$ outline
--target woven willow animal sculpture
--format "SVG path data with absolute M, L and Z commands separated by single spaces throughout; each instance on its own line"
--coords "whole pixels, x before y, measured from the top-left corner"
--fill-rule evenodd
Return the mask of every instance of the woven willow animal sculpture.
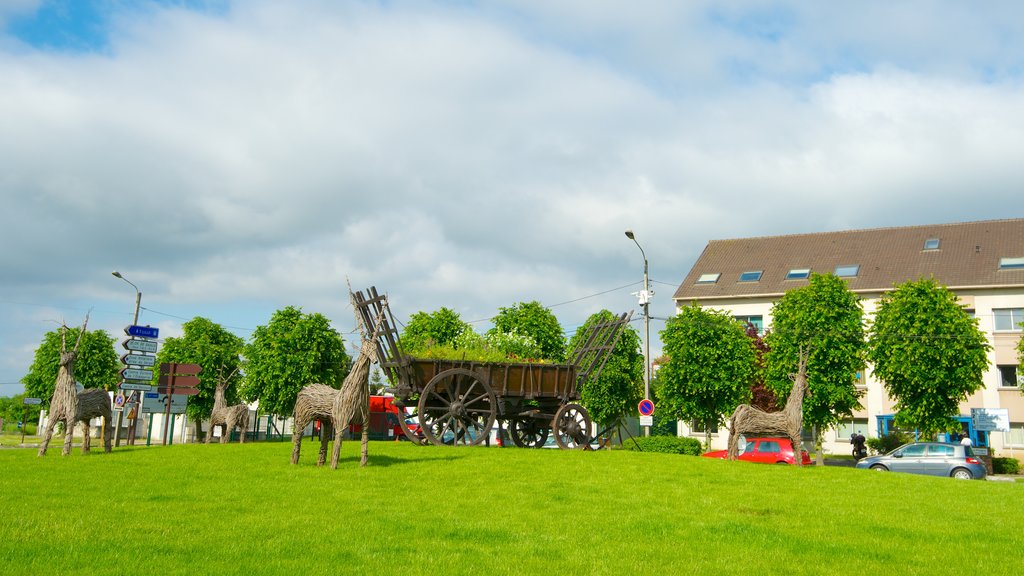
M 365 467 L 368 458 L 369 400 L 369 381 L 370 363 L 377 361 L 377 341 L 383 316 L 379 317 L 372 333 L 368 335 L 357 312 L 362 343 L 357 357 L 349 373 L 344 380 L 340 390 L 321 384 L 308 385 L 299 392 L 296 400 L 294 418 L 292 464 L 297 464 L 300 456 L 302 434 L 306 426 L 315 419 L 324 420 L 329 419 L 334 431 L 334 443 L 331 460 L 331 469 L 337 469 L 343 434 L 351 421 L 358 415 L 362 426 L 360 467 Z M 326 456 L 328 437 L 323 433 L 317 465 L 323 466 Z
M 745 403 L 737 407 L 730 419 L 730 431 L 728 453 L 728 460 L 735 460 L 738 454 L 738 441 L 741 434 L 765 436 L 785 436 L 791 440 L 794 451 L 794 461 L 797 466 L 802 466 L 800 454 L 802 421 L 802 411 L 803 399 L 807 389 L 806 367 L 807 353 L 801 352 L 798 371 L 794 378 L 794 383 L 784 408 L 781 412 L 768 413 Z
M 238 427 L 240 432 L 239 442 L 244 444 L 249 422 L 249 407 L 244 403 L 228 406 L 225 397 L 225 391 L 227 384 L 234 372 L 233 370 L 227 377 L 220 375 L 216 386 L 214 404 L 211 414 L 209 430 L 204 443 L 209 444 L 214 434 L 215 427 L 223 426 L 220 443 L 228 442 L 231 431 Z
M 112 436 L 111 421 L 111 403 L 106 391 L 99 389 L 88 389 L 77 393 L 74 375 L 74 365 L 88 322 L 87 316 L 74 347 L 70 352 L 66 348 L 66 324 L 61 328 L 61 348 L 58 372 L 56 379 L 54 393 L 50 402 L 48 421 L 38 455 L 44 457 L 57 422 L 64 422 L 65 436 L 62 455 L 67 456 L 71 452 L 74 424 L 81 421 L 83 434 L 82 453 L 90 452 L 90 420 L 97 417 L 103 417 L 104 452 L 110 452 Z

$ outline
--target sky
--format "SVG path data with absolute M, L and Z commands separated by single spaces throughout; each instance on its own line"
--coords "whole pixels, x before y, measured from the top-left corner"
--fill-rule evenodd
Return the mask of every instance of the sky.
M 16 395 L 44 333 L 83 321 L 120 339 L 134 312 L 136 288 L 110 274 L 116 269 L 143 293 L 139 323 L 159 327 L 161 338 L 180 336 L 183 321 L 206 316 L 246 339 L 285 305 L 325 315 L 350 344 L 355 341 L 346 283 L 387 293 L 397 319 L 447 306 L 482 333 L 500 308 L 535 300 L 549 307 L 570 335 L 592 312 L 637 310 L 645 257 L 651 274 L 651 355 L 660 353 L 658 333 L 675 310 L 671 296 L 709 240 L 1021 217 L 1020 184 L 1024 178 L 1024 3 L 937 1 L 561 1 L 127 0 L 0 0 L 0 396 Z

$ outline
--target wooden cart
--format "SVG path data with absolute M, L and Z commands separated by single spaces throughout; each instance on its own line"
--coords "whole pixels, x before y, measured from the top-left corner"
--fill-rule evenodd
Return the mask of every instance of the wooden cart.
M 377 343 L 380 366 L 390 382 L 396 405 L 407 410 L 409 418 L 399 420 L 404 433 L 412 441 L 441 445 L 477 445 L 487 440 L 495 423 L 507 431 L 514 444 L 521 447 L 542 447 L 552 432 L 556 444 L 563 449 L 586 448 L 593 442 L 591 420 L 586 409 L 578 403 L 580 385 L 589 379 L 598 377 L 632 313 L 623 313 L 613 321 L 592 325 L 571 354 L 567 364 L 483 362 L 415 358 L 404 353 L 386 297 L 371 286 L 365 293 L 355 292 L 355 305 L 365 325 L 376 326 L 379 319 L 382 327 Z

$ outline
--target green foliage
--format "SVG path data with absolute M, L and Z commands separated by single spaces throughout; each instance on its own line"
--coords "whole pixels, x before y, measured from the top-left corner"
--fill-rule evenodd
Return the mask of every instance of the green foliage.
M 958 302 L 956 295 L 931 278 L 907 282 L 884 294 L 880 300 L 870 333 L 868 358 L 874 366 L 874 374 L 884 382 L 888 394 L 895 402 L 895 423 L 903 429 L 916 429 L 926 436 L 939 432 L 959 429 L 959 425 L 953 418 L 959 411 L 959 404 L 983 386 L 982 377 L 988 366 L 987 354 L 991 348 L 976 322 Z
M 194 363 L 201 366 L 199 393 L 188 398 L 187 413 L 191 421 L 198 421 L 209 417 L 213 408 L 215 389 L 219 378 L 228 378 L 228 385 L 225 392 L 226 400 L 229 405 L 238 402 L 237 389 L 243 379 L 240 373 L 241 360 L 240 356 L 243 350 L 244 342 L 241 338 L 227 331 L 220 325 L 202 317 L 196 317 L 183 324 L 183 336 L 167 338 L 157 354 L 157 365 L 164 363 Z M 155 381 L 159 374 L 154 373 Z
M 406 352 L 414 356 L 420 356 L 423 351 L 431 347 L 453 345 L 460 336 L 472 330 L 468 323 L 462 321 L 459 314 L 450 309 L 444 307 L 432 313 L 418 312 L 414 314 L 406 325 L 401 336 L 401 342 Z
M 86 331 L 82 338 L 74 367 L 74 375 L 76 382 L 87 388 L 101 388 L 114 391 L 119 381 L 119 371 L 122 367 L 113 346 L 115 340 L 102 330 Z M 43 408 L 48 407 L 54 391 L 59 365 L 61 346 L 61 328 L 45 334 L 27 374 L 21 380 L 27 395 L 43 399 Z M 81 331 L 80 327 L 66 329 L 66 350 L 72 351 Z
M 4 431 L 9 430 L 13 431 L 17 429 L 16 423 L 22 420 L 26 412 L 26 407 L 23 403 L 23 399 L 28 395 L 23 393 L 10 397 L 0 397 L 0 418 L 3 422 L 3 427 L 0 431 Z M 30 407 L 29 414 L 37 415 L 39 412 L 39 407 L 34 405 Z
M 867 438 L 865 444 L 876 454 L 886 454 L 899 447 L 914 440 L 913 436 L 907 433 L 900 431 L 893 431 L 884 436 Z
M 823 430 L 831 427 L 860 407 L 859 397 L 863 394 L 856 388 L 857 373 L 865 369 L 866 345 L 863 324 L 863 309 L 860 301 L 843 280 L 831 274 L 812 274 L 808 285 L 788 291 L 772 308 L 773 331 L 764 338 L 769 349 L 766 355 L 765 383 L 780 399 L 788 397 L 793 385 L 790 375 L 798 371 L 800 349 L 806 349 L 808 354 L 807 371 L 808 392 L 803 401 L 804 429 L 816 426 Z
M 508 308 L 499 308 L 499 314 L 493 319 L 494 327 L 488 331 L 488 335 L 499 333 L 515 333 L 528 336 L 540 347 L 540 358 L 557 362 L 564 361 L 566 345 L 563 329 L 554 314 L 538 302 L 534 301 L 526 303 L 520 303 Z
M 250 401 L 259 399 L 261 411 L 281 415 L 293 413 L 296 396 L 303 386 L 313 383 L 320 383 L 338 388 L 349 370 L 350 360 L 344 349 L 343 339 L 330 325 L 328 319 L 319 313 L 303 314 L 299 308 L 289 306 L 274 313 L 268 325 L 258 327 L 244 350 L 246 361 L 242 396 Z
M 414 356 L 423 359 L 436 359 L 481 362 L 532 362 L 541 363 L 547 361 L 537 360 L 539 349 L 527 335 L 496 333 L 482 336 L 469 329 L 452 342 L 442 345 L 432 344 L 415 352 Z
M 1019 382 L 1023 376 L 1024 378 L 1024 337 L 1019 339 L 1017 346 L 1018 358 L 1019 362 L 1018 369 L 1018 380 Z M 1019 386 L 1021 393 L 1024 394 L 1024 386 Z M 1024 329 L 1024 323 L 1021 324 L 1022 329 Z
M 579 390 L 582 404 L 586 407 L 592 419 L 599 424 L 611 424 L 625 413 L 635 413 L 637 403 L 642 399 L 643 385 L 643 357 L 640 351 L 640 336 L 633 327 L 628 325 L 623 327 L 621 336 L 610 354 L 598 379 L 591 378 L 582 383 Z M 602 310 L 591 315 L 570 340 L 570 350 L 582 345 L 582 340 L 594 324 L 616 321 L 618 316 L 607 310 Z
M 693 438 L 673 436 L 650 436 L 624 440 L 621 446 L 623 450 L 680 454 L 695 456 L 700 456 L 703 450 L 701 442 Z
M 751 385 L 755 374 L 756 353 L 751 339 L 746 336 L 744 326 L 724 311 L 703 309 L 696 304 L 682 308 L 677 315 L 669 319 L 661 335 L 664 350 L 670 359 L 659 371 L 657 392 L 660 399 L 659 410 L 678 419 L 705 423 L 709 427 L 723 423 L 724 416 L 749 398 Z
M 992 460 L 992 468 L 994 474 L 1005 474 L 1012 475 L 1019 474 L 1021 469 L 1019 460 L 1015 458 L 999 457 L 994 457 Z

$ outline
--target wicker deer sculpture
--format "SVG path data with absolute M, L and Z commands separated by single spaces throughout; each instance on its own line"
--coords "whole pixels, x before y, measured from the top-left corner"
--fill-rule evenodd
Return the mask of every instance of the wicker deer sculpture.
M 785 436 L 791 440 L 795 455 L 794 461 L 797 466 L 802 466 L 799 450 L 801 445 L 800 441 L 803 413 L 803 399 L 807 389 L 806 367 L 807 361 L 807 354 L 801 350 L 797 374 L 793 377 L 794 383 L 784 408 L 779 412 L 768 413 L 748 404 L 738 405 L 730 419 L 730 431 L 728 451 L 728 460 L 737 459 L 739 435 L 746 434 L 773 436 Z
M 68 351 L 66 345 L 67 325 L 61 327 L 61 351 L 54 392 L 50 402 L 48 420 L 38 455 L 45 456 L 57 422 L 64 422 L 65 434 L 62 455 L 66 456 L 71 452 L 74 425 L 81 421 L 83 434 L 82 453 L 90 453 L 90 420 L 97 417 L 103 417 L 104 452 L 110 452 L 112 436 L 111 421 L 111 403 L 107 392 L 102 389 L 87 389 L 77 393 L 74 374 L 74 365 L 88 322 L 88 315 L 83 324 L 73 349 Z
M 369 400 L 369 381 L 370 363 L 377 361 L 377 340 L 381 327 L 382 315 L 369 335 L 357 312 L 357 322 L 360 328 L 361 346 L 351 369 L 338 390 L 323 384 L 312 384 L 304 387 L 297 396 L 294 413 L 292 465 L 299 462 L 302 436 L 305 427 L 313 420 L 330 421 L 334 432 L 334 444 L 331 459 L 331 468 L 336 469 L 339 460 L 343 434 L 351 421 L 358 416 L 362 426 L 360 467 L 365 467 L 368 458 Z M 322 466 L 326 459 L 328 437 L 325 432 L 322 436 L 317 465 Z
M 205 438 L 205 443 L 209 444 L 214 434 L 215 427 L 222 426 L 222 434 L 219 443 L 228 443 L 231 431 L 237 427 L 240 433 L 239 442 L 244 444 L 249 422 L 249 407 L 244 403 L 228 406 L 225 397 L 225 391 L 229 381 L 237 370 L 237 368 L 225 377 L 223 373 L 219 374 L 215 392 L 214 405 L 211 413 L 209 430 Z

